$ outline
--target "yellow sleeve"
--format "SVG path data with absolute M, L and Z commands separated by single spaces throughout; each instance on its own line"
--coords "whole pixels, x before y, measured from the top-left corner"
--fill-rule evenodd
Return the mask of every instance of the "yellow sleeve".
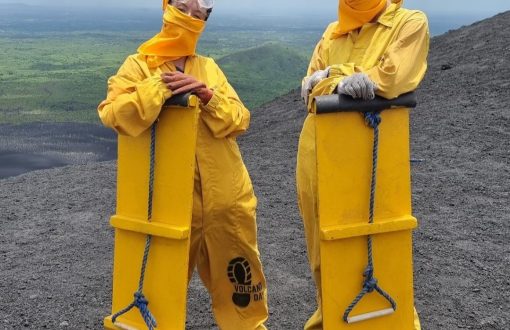
M 250 113 L 240 100 L 237 94 L 233 88 L 228 82 L 226 77 L 219 67 L 213 62 L 217 77 L 217 81 L 215 86 L 209 86 L 213 91 L 213 96 L 206 106 L 201 106 L 202 111 L 201 116 L 207 126 L 216 138 L 234 137 L 243 133 L 248 129 L 250 122 Z
M 324 70 L 328 66 L 326 60 L 327 62 L 327 59 L 324 53 L 324 51 L 325 35 L 323 35 L 321 39 L 316 46 L 309 64 L 307 75 L 308 76 L 312 75 L 315 72 L 319 70 Z
M 307 76 L 311 75 L 318 70 L 324 70 L 329 66 L 330 68 L 329 77 L 319 82 L 313 89 L 309 96 L 308 109 L 310 113 L 313 109 L 313 102 L 315 97 L 323 95 L 329 95 L 333 93 L 340 82 L 346 77 L 355 73 L 356 69 L 354 63 L 334 64 L 330 64 L 329 61 L 326 42 L 329 42 L 331 33 L 336 29 L 336 23 L 332 23 L 327 29 L 315 49 L 308 69 Z
M 158 76 L 146 77 L 136 60 L 132 57 L 128 57 L 115 76 L 111 77 L 108 82 L 108 91 L 107 98 L 98 107 L 99 117 L 104 125 L 113 129 L 119 134 L 133 136 L 137 136 L 150 127 L 157 118 L 165 101 L 171 97 L 172 93 L 166 86 L 159 75 Z
M 396 41 L 389 46 L 379 64 L 366 72 L 373 81 L 377 84 L 379 89 L 376 94 L 388 99 L 392 99 L 397 97 L 402 94 L 413 91 L 416 89 L 422 80 L 427 70 L 427 59 L 429 48 L 429 33 L 427 20 L 424 14 L 420 14 L 415 18 L 413 18 L 406 22 L 402 28 Z

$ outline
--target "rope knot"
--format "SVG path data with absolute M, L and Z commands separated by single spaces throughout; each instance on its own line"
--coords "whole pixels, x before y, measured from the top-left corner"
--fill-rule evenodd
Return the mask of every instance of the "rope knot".
M 138 292 L 137 291 L 134 295 L 135 301 L 135 306 L 139 308 L 143 307 L 145 308 L 147 307 L 149 303 L 148 301 L 143 294 L 144 293 Z
M 369 293 L 373 292 L 377 287 L 378 280 L 373 277 L 371 278 L 367 278 L 365 281 L 363 286 L 365 290 Z
M 372 266 L 368 265 L 365 270 L 363 274 L 363 276 L 367 279 L 372 278 L 373 276 L 374 270 Z
M 153 330 L 157 325 L 156 321 L 154 317 L 150 311 L 148 307 L 149 302 L 148 301 L 145 297 L 142 292 L 136 292 L 134 295 L 135 299 L 134 301 L 134 305 L 138 308 L 149 330 Z
M 380 112 L 374 111 L 376 112 L 368 112 L 364 114 L 365 119 L 365 123 L 372 128 L 374 128 L 378 127 L 381 122 L 382 118 L 381 120 Z
M 369 266 L 368 265 L 363 274 L 365 278 L 365 280 L 363 284 L 363 288 L 369 293 L 374 291 L 375 290 L 377 286 L 377 282 L 378 282 L 376 278 L 374 278 L 373 273 L 374 272 L 373 267 Z

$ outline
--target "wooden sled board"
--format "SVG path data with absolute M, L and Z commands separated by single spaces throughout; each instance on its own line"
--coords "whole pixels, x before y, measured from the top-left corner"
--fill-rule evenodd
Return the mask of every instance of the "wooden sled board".
M 115 230 L 112 313 L 120 311 L 133 301 L 133 294 L 137 291 L 142 260 L 147 234 L 153 235 L 152 243 L 145 278 L 144 293 L 149 302 L 149 308 L 156 319 L 160 330 L 185 329 L 190 233 L 193 199 L 193 187 L 195 167 L 195 154 L 197 134 L 198 104 L 196 97 L 191 96 L 188 108 L 172 106 L 163 108 L 157 126 L 155 174 L 152 223 L 147 222 L 149 186 L 151 129 L 136 138 L 119 136 L 117 203 L 117 214 L 111 218 L 111 223 Z M 147 329 L 138 310 L 134 307 L 131 311 L 119 317 L 116 322 L 137 329 Z M 112 323 L 111 316 L 104 319 L 105 329 L 120 329 Z
M 413 305 L 412 231 L 417 225 L 417 220 L 412 216 L 411 201 L 409 135 L 409 111 L 405 109 L 383 111 L 380 128 L 379 153 L 375 207 L 375 220 L 373 225 L 369 225 L 369 207 L 372 161 L 373 129 L 366 125 L 362 114 L 353 112 L 316 115 L 316 133 L 319 213 L 321 236 L 322 304 L 325 330 L 359 329 L 396 330 L 413 330 Z M 373 243 L 375 276 L 380 287 L 391 295 L 398 305 L 395 313 L 361 322 L 348 324 L 343 319 L 344 312 L 361 290 L 363 285 L 363 273 L 367 264 L 367 234 L 373 234 Z M 378 294 L 374 292 L 366 295 L 352 312 L 351 317 L 391 308 L 390 304 Z

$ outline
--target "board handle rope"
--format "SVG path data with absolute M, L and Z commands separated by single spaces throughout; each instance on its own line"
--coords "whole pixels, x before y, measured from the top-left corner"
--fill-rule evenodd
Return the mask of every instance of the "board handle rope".
M 149 302 L 143 293 L 144 281 L 152 240 L 152 235 L 147 235 L 142 262 L 138 287 L 138 289 L 134 294 L 134 298 L 133 302 L 123 309 L 112 316 L 112 322 L 121 329 L 132 330 L 132 327 L 116 322 L 119 317 L 125 314 L 135 307 L 139 310 L 142 317 L 149 330 L 152 330 L 157 327 L 157 322 L 154 316 L 148 308 Z M 158 119 L 154 123 L 151 128 L 150 157 L 150 166 L 148 194 L 148 222 L 152 222 L 155 169 L 156 163 L 155 157 L 156 151 L 156 136 Z M 179 94 L 172 97 L 165 102 L 164 106 L 172 106 L 189 107 L 191 93 L 187 93 L 183 94 Z
M 376 188 L 378 156 L 379 146 L 379 128 L 381 121 L 381 111 L 386 109 L 403 108 L 416 108 L 417 102 L 415 94 L 411 92 L 403 95 L 395 99 L 390 100 L 377 96 L 372 100 L 357 100 L 349 96 L 337 94 L 317 97 L 314 99 L 316 112 L 318 114 L 323 114 L 343 112 L 359 112 L 363 113 L 366 124 L 373 129 L 374 135 L 372 153 L 372 166 L 369 209 L 369 223 L 374 224 L 375 194 Z M 362 290 L 355 298 L 347 308 L 343 315 L 343 321 L 349 324 L 363 321 L 392 314 L 396 311 L 397 305 L 394 299 L 385 291 L 379 286 L 377 278 L 374 277 L 375 270 L 373 256 L 373 244 L 372 237 L 370 234 L 367 239 L 368 262 L 363 275 L 364 278 Z M 350 314 L 359 302 L 368 294 L 376 291 L 390 303 L 391 308 L 381 310 L 350 317 Z
M 378 285 L 378 281 L 374 276 L 373 245 L 372 238 L 370 234 L 367 239 L 368 261 L 367 266 L 363 274 L 364 278 L 363 287 L 361 291 L 345 311 L 343 317 L 344 322 L 349 323 L 354 323 L 390 314 L 396 311 L 397 305 L 392 297 Z M 372 165 L 371 182 L 369 208 L 369 223 L 374 224 L 375 193 L 376 189 L 377 170 L 379 143 L 379 125 L 381 122 L 380 112 L 368 112 L 364 114 L 366 124 L 374 130 L 374 138 L 372 154 Z M 375 291 L 385 298 L 391 305 L 391 309 L 387 309 L 375 312 L 360 315 L 353 317 L 349 317 L 350 314 L 355 307 L 363 298 L 366 295 L 373 292 Z

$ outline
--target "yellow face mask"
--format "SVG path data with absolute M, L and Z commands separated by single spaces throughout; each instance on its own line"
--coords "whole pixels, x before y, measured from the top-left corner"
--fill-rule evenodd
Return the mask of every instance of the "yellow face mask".
M 197 19 L 183 13 L 173 6 L 170 5 L 166 7 L 163 19 L 163 27 L 161 32 L 143 44 L 138 49 L 138 53 L 148 56 L 147 62 L 150 67 L 158 66 L 168 61 L 172 61 L 185 56 L 190 56 L 195 54 L 198 41 L 205 27 L 205 21 Z
M 337 38 L 361 27 L 372 20 L 387 7 L 387 0 L 339 0 L 339 19 L 338 30 L 333 34 L 333 38 Z

